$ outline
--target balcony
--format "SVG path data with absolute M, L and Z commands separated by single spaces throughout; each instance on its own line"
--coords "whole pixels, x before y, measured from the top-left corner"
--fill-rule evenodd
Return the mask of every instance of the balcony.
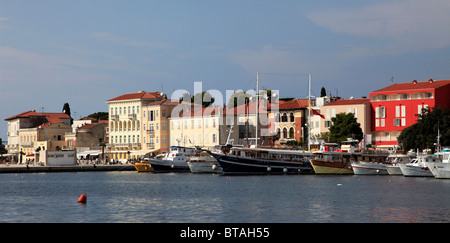
M 137 115 L 135 114 L 128 114 L 128 119 L 132 120 L 136 120 L 137 119 Z
M 119 121 L 119 115 L 111 115 L 111 120 L 115 121 Z
M 33 147 L 34 146 L 34 142 L 22 142 L 21 141 L 20 146 L 25 147 Z

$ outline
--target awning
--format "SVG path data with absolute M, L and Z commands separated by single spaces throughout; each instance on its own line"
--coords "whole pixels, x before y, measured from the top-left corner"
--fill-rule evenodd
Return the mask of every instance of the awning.
M 77 156 L 86 156 L 88 155 L 93 156 L 100 155 L 101 153 L 101 151 L 97 150 L 86 150 L 88 151 L 77 152 Z
M 145 150 L 139 150 L 131 152 L 130 155 L 136 156 L 140 156 L 145 155 L 149 153 L 155 152 L 159 151 L 159 149 L 155 149 L 149 150 L 143 149 Z

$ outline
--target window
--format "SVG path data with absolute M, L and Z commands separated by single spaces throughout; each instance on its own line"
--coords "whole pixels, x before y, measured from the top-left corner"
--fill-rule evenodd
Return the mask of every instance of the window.
M 212 137 L 212 142 L 215 143 L 216 143 L 216 134 L 213 134 Z
M 331 121 L 325 121 L 324 123 L 324 127 L 327 128 L 329 128 L 331 125 Z
M 377 118 L 385 118 L 385 107 L 376 107 L 375 116 Z
M 401 106 L 395 106 L 395 113 L 394 126 L 405 126 L 406 124 L 406 106 L 399 105 Z

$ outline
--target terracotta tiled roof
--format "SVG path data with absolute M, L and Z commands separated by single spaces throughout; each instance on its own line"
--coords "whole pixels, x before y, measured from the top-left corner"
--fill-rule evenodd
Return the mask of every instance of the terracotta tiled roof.
M 33 116 L 43 116 L 39 114 L 41 113 L 37 113 L 33 110 L 31 111 L 27 111 L 16 115 L 5 119 L 6 121 L 11 120 L 18 118 L 25 118 Z
M 398 91 L 407 90 L 426 89 L 434 89 L 442 87 L 448 85 L 450 85 L 450 80 L 435 80 L 419 82 L 415 81 L 412 82 L 395 84 L 372 92 L 377 92 Z
M 256 110 L 256 101 L 253 101 L 248 104 L 244 104 L 233 108 L 230 108 L 226 110 L 226 114 L 255 114 Z M 258 109 L 258 113 L 268 113 L 267 111 L 267 107 L 264 106 L 264 102 L 261 100 L 260 99 Z
M 155 92 L 151 92 L 151 93 L 143 91 L 139 91 L 141 92 L 125 94 L 114 98 L 109 100 L 107 100 L 107 102 L 112 101 L 124 100 L 139 99 L 154 99 L 161 98 L 163 97 L 161 93 L 157 91 Z
M 295 99 L 293 100 L 284 102 L 279 104 L 279 109 L 299 109 L 308 107 L 308 99 Z
M 175 106 L 179 104 L 180 104 L 177 100 L 165 99 L 163 100 L 161 100 L 150 103 L 144 106 L 148 106 L 163 105 L 170 105 Z
M 89 124 L 85 124 L 82 126 L 77 129 L 90 129 L 99 125 L 104 124 L 106 123 L 91 123 Z
M 6 120 L 12 120 L 18 118 L 40 117 L 44 117 L 51 122 L 52 121 L 56 122 L 60 122 L 61 120 L 59 119 L 70 119 L 70 117 L 68 114 L 62 113 L 38 113 L 33 110 L 31 111 L 24 112 L 19 114 L 5 119 Z
M 340 99 L 329 103 L 323 106 L 329 106 L 346 105 L 356 105 L 360 104 L 369 103 L 370 101 L 371 100 L 366 98 L 363 98 L 359 99 Z

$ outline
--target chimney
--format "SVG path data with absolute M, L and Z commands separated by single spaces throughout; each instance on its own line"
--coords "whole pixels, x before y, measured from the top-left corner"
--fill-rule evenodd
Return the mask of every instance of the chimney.
M 430 78 L 428 81 L 429 83 L 433 83 L 434 82 L 433 79 Z
M 417 84 L 417 80 L 412 80 L 413 85 L 414 84 Z

